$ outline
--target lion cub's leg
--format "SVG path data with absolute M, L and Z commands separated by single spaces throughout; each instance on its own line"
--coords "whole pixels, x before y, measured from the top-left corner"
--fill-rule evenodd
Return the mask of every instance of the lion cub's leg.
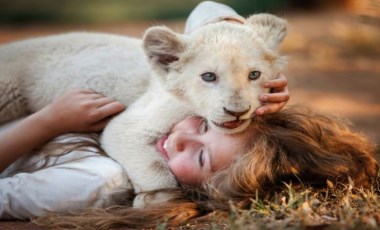
M 166 93 L 161 91 L 154 92 L 141 98 L 127 110 L 123 112 L 112 120 L 107 126 L 104 131 L 101 140 L 102 146 L 111 157 L 123 165 L 133 185 L 135 193 L 139 196 L 135 197 L 134 207 L 144 207 L 145 205 L 163 201 L 171 197 L 167 194 L 161 193 L 154 196 L 145 197 L 144 193 L 147 192 L 167 188 L 175 188 L 177 183 L 166 162 L 156 149 L 157 138 L 159 138 L 171 128 L 177 120 L 186 116 L 187 110 L 182 105 Z M 160 97 L 155 96 L 160 94 Z
M 28 114 L 27 102 L 21 91 L 20 86 L 14 82 L 5 80 L 0 82 L 0 125 L 6 122 L 20 117 L 24 115 Z

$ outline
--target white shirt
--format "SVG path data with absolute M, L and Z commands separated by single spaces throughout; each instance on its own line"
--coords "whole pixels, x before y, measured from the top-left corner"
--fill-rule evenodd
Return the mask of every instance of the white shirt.
M 0 219 L 29 219 L 30 217 L 39 216 L 47 212 L 62 212 L 73 211 L 91 207 L 102 207 L 112 203 L 111 199 L 112 195 L 117 193 L 126 189 L 132 189 L 127 176 L 125 172 L 119 164 L 110 158 L 101 155 L 94 149 L 88 148 L 85 150 L 76 150 L 61 156 L 52 156 L 47 165 L 40 169 L 25 172 L 25 170 L 31 167 L 40 167 L 44 162 L 44 152 L 32 155 L 25 156 L 19 159 L 11 165 L 0 174 Z M 66 135 L 59 138 L 59 142 L 63 142 L 72 141 L 74 138 Z M 21 172 L 14 174 L 13 171 L 21 169 Z M 86 137 L 75 137 L 82 140 Z

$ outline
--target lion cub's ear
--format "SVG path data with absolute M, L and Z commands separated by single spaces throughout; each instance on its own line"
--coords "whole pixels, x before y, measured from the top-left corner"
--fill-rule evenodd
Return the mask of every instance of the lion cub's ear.
M 260 37 L 262 37 L 270 49 L 277 49 L 279 44 L 282 42 L 287 33 L 286 25 L 287 27 L 287 21 L 276 16 L 269 14 L 264 13 L 260 14 L 256 14 L 251 16 L 247 19 L 247 24 L 253 27 L 253 29 L 257 32 Z
M 151 64 L 156 66 L 165 71 L 167 71 L 170 64 L 178 60 L 180 55 L 185 49 L 185 43 L 181 40 L 180 36 L 168 28 L 163 26 L 157 26 L 148 29 L 145 33 L 143 40 L 143 46 L 146 54 Z

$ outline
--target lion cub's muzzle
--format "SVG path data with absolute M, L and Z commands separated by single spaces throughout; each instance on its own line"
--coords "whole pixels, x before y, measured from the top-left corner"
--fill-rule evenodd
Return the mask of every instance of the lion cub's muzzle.
M 249 109 L 247 109 L 243 111 L 234 111 L 230 110 L 225 107 L 223 107 L 224 112 L 229 115 L 231 115 L 237 118 L 236 119 L 236 120 L 240 120 L 240 116 L 241 117 L 245 115 L 250 111 L 251 107 L 250 105 L 248 108 Z
M 226 133 L 236 133 L 241 131 L 245 129 L 248 125 L 250 123 L 251 117 L 250 112 L 251 114 L 251 106 L 249 106 L 246 110 L 242 111 L 236 111 L 230 110 L 225 107 L 223 107 L 224 112 L 229 115 L 235 117 L 235 119 L 228 121 L 219 123 L 214 121 L 212 121 L 213 125 L 217 127 Z

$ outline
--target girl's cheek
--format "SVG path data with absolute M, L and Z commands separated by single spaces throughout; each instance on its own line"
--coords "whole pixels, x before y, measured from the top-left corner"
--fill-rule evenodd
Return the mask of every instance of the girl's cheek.
M 169 167 L 174 175 L 176 176 L 177 180 L 183 183 L 193 183 L 194 180 L 197 180 L 197 175 L 194 171 L 192 167 L 186 162 L 170 162 L 169 165 Z
M 182 173 L 183 169 L 183 166 L 180 165 L 176 160 L 176 159 L 173 161 L 169 162 L 169 164 L 168 164 L 170 169 L 175 176 L 176 176 L 178 180 L 179 179 L 182 177 L 183 171 Z

